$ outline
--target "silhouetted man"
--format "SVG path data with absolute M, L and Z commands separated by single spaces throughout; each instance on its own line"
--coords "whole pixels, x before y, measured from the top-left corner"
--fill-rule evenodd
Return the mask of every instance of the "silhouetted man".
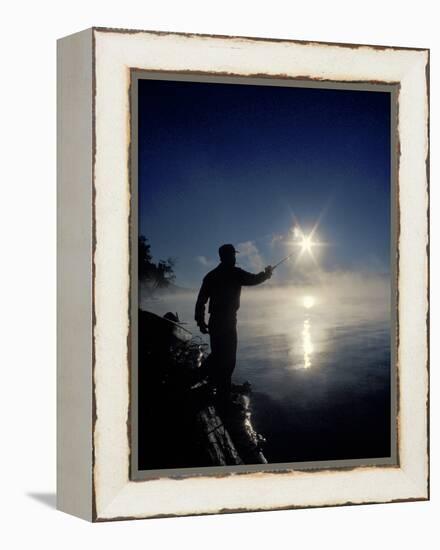
M 220 264 L 205 276 L 197 299 L 195 311 L 195 319 L 202 333 L 210 335 L 211 354 L 207 361 L 211 379 L 216 387 L 220 400 L 226 400 L 230 394 L 232 374 L 236 363 L 237 337 L 237 312 L 240 306 L 241 287 L 256 285 L 264 282 L 272 276 L 272 266 L 267 266 L 265 270 L 257 274 L 253 274 L 235 266 L 236 262 L 236 251 L 233 245 L 226 244 L 219 247 Z M 209 299 L 209 323 L 205 323 L 205 305 Z

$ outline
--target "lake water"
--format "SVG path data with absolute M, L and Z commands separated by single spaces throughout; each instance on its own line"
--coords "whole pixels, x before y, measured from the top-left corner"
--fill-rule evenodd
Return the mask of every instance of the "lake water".
M 234 382 L 248 381 L 252 387 L 252 421 L 255 429 L 266 438 L 264 453 L 269 463 L 324 460 L 382 458 L 390 455 L 390 301 L 389 280 L 385 278 L 340 275 L 315 286 L 299 286 L 244 288 L 238 318 L 239 343 Z M 168 311 L 178 312 L 181 321 L 188 323 L 185 327 L 196 335 L 200 334 L 193 322 L 196 293 L 181 293 L 141 303 L 141 307 L 162 315 Z M 200 335 L 207 344 L 210 340 Z

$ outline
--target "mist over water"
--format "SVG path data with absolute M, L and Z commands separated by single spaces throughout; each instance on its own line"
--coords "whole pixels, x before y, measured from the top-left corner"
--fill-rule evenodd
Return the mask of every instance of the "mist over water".
M 261 287 L 243 288 L 238 319 L 239 342 L 234 382 L 250 381 L 254 427 L 268 439 L 264 451 L 269 463 L 301 461 L 383 457 L 390 455 L 390 277 L 345 273 L 325 274 L 316 284 L 279 286 L 267 284 Z M 186 328 L 209 344 L 209 338 L 201 336 L 194 322 L 194 309 L 197 292 L 186 291 L 161 296 L 155 299 L 141 299 L 141 308 L 163 315 L 168 311 L 178 312 L 180 320 L 186 323 Z

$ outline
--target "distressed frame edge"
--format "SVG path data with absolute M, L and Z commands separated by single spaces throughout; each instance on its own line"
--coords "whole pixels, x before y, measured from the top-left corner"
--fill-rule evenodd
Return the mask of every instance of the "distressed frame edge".
M 147 29 L 137 29 L 117 28 L 101 26 L 92 26 L 93 32 L 124 34 L 135 34 L 144 33 L 159 36 L 177 36 L 189 38 L 224 39 L 230 39 L 255 42 L 290 43 L 304 45 L 322 45 L 353 49 L 362 48 L 367 48 L 381 50 L 388 50 L 417 51 L 421 52 L 425 51 L 429 51 L 429 48 L 421 47 L 412 47 L 370 44 L 364 44 L 344 42 L 321 41 L 302 39 L 264 37 L 236 35 L 229 35 L 176 31 L 162 31 Z
M 428 439 L 427 444 L 428 476 L 426 489 L 427 493 L 425 497 L 425 488 L 419 488 L 424 496 L 399 499 L 382 500 L 375 502 L 347 502 L 318 505 L 309 505 L 299 506 L 297 505 L 256 509 L 224 509 L 213 512 L 169 514 L 164 514 L 140 516 L 121 516 L 109 517 L 104 514 L 98 517 L 95 506 L 93 521 L 107 521 L 169 517 L 177 517 L 189 515 L 200 515 L 274 510 L 281 510 L 301 508 L 319 508 L 331 506 L 360 505 L 397 502 L 403 502 L 429 500 L 429 378 L 428 381 L 428 397 L 427 411 Z M 386 47 L 385 49 L 396 50 L 400 49 L 424 52 L 428 53 L 428 59 L 426 65 L 426 96 L 428 99 L 428 111 L 427 118 L 423 121 L 427 124 L 428 130 L 428 146 L 426 162 L 427 170 L 427 177 L 428 209 L 427 214 L 428 230 L 428 241 L 425 259 L 427 259 L 429 265 L 429 49 Z M 93 40 L 95 40 L 95 31 L 104 32 L 139 33 L 145 32 L 153 34 L 196 36 L 215 38 L 237 38 L 228 36 L 190 35 L 185 35 L 185 33 L 175 33 L 148 31 L 121 31 L 113 29 L 105 29 L 93 27 Z M 334 46 L 346 46 L 348 45 L 320 42 L 308 42 L 288 40 L 278 40 L 274 39 L 273 42 L 281 41 L 286 42 L 327 45 Z M 429 375 L 429 277 L 427 283 L 428 300 L 427 304 L 428 312 L 427 318 L 428 328 L 427 333 L 428 343 L 427 371 Z M 360 47 L 384 49 L 385 48 L 365 45 L 355 45 Z M 242 37 L 246 40 L 253 41 L 248 37 Z M 275 78 L 271 75 L 267 75 L 268 78 Z M 266 41 L 270 41 L 270 39 L 260 39 Z M 95 116 L 95 112 L 93 112 L 93 120 Z M 95 123 L 93 129 L 95 135 Z M 94 86 L 94 96 L 95 94 L 95 84 Z M 95 63 L 95 55 L 93 58 Z
M 426 318 L 426 339 L 427 357 L 426 361 L 427 381 L 426 410 L 426 420 L 427 424 L 426 431 L 426 441 L 427 479 L 426 481 L 427 485 L 426 489 L 427 493 L 426 500 L 431 500 L 431 481 L 430 477 L 431 469 L 430 440 L 430 393 L 431 389 L 430 382 L 430 317 L 430 297 L 431 281 L 430 262 L 431 264 L 430 251 L 431 232 L 430 223 L 430 122 L 430 111 L 431 107 L 430 86 L 430 62 L 431 52 L 429 48 L 426 48 L 427 59 L 425 68 L 426 104 L 427 109 L 426 118 L 426 130 L 427 148 L 425 161 L 426 177 L 425 181 L 427 198 L 426 213 L 426 222 L 427 240 L 425 253 L 427 265 L 426 296 L 427 305 Z
M 92 225 L 92 135 L 94 126 L 92 112 L 92 49 L 93 29 L 87 29 L 57 41 L 57 509 L 89 521 L 93 520 L 92 495 L 93 491 L 92 468 L 92 450 L 93 444 L 92 423 L 92 331 L 92 254 L 91 247 Z

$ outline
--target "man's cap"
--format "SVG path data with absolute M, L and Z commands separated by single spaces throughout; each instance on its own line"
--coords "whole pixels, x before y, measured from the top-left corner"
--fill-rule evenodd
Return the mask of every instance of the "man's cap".
M 233 253 L 235 254 L 239 253 L 238 252 L 232 244 L 222 244 L 224 245 L 220 246 L 218 251 L 220 257 L 228 255 Z

